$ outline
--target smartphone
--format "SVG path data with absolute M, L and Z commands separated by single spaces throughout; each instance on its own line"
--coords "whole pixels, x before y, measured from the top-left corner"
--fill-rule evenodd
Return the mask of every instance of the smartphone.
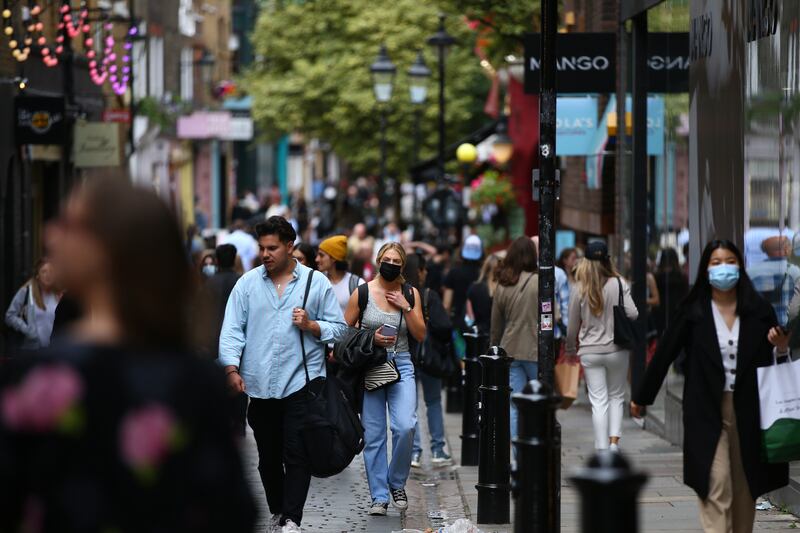
M 395 337 L 397 334 L 397 327 L 392 325 L 385 324 L 380 327 L 380 334 L 386 337 Z

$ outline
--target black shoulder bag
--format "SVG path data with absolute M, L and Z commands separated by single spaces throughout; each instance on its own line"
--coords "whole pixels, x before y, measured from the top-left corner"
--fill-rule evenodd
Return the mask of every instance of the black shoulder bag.
M 364 435 L 362 426 L 336 377 L 318 378 L 312 382 L 308 371 L 304 341 L 304 333 L 301 329 L 300 334 L 302 354 L 308 392 L 310 396 L 301 434 L 310 471 L 313 476 L 323 478 L 335 475 L 343 471 L 362 450 L 364 446 Z M 305 309 L 310 291 L 314 271 L 309 271 L 303 303 Z
M 628 317 L 625 311 L 623 286 L 619 277 L 617 277 L 619 292 L 619 296 L 618 305 L 613 306 L 614 318 L 614 343 L 626 349 L 631 349 L 643 341 L 642 336 L 635 322 Z
M 423 342 L 419 343 L 415 361 L 420 370 L 433 377 L 440 378 L 448 378 L 457 374 L 460 370 L 460 365 L 455 355 L 454 347 L 452 341 L 446 342 L 440 342 L 429 330 Z M 429 293 L 430 289 L 426 288 L 423 294 L 423 314 L 426 325 L 430 323 Z

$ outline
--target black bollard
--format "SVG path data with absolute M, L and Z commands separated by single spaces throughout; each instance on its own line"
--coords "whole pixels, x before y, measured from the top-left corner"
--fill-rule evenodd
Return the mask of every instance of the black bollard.
M 646 473 L 633 471 L 629 463 L 621 454 L 608 451 L 601 451 L 590 459 L 587 465 L 570 478 L 580 492 L 581 504 L 581 521 L 583 533 L 638 533 L 638 494 L 648 479 Z
M 476 486 L 478 493 L 478 501 L 477 518 L 479 523 L 492 524 L 507 524 L 510 520 L 510 396 L 509 375 L 510 366 L 513 360 L 501 347 L 493 346 L 488 350 L 488 354 L 481 355 L 482 379 L 480 390 L 481 403 L 479 413 L 480 440 L 479 481 Z
M 466 345 L 466 356 L 464 362 L 464 373 L 462 429 L 461 466 L 477 466 L 479 462 L 479 434 L 478 415 L 479 389 L 481 382 L 481 368 L 479 356 L 487 352 L 489 339 L 487 333 L 479 332 L 477 327 L 473 327 L 473 331 L 464 334 Z
M 531 380 L 524 388 L 522 393 L 513 395 L 512 399 L 518 410 L 518 435 L 513 442 L 516 448 L 517 468 L 513 475 L 513 492 L 515 500 L 514 533 L 558 532 L 560 528 L 560 488 L 551 465 L 555 449 L 561 450 L 556 427 L 555 412 L 561 402 L 561 397 L 555 394 L 549 386 L 537 380 Z
M 463 369 L 459 369 L 459 371 L 455 374 L 446 379 L 445 385 L 446 389 L 446 413 L 461 413 L 463 409 Z

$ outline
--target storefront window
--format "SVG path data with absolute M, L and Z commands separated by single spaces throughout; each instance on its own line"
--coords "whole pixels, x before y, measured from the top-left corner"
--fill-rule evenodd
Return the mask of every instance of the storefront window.
M 772 305 L 781 324 L 786 325 L 790 319 L 789 309 L 796 287 L 800 287 L 800 151 L 800 46 L 798 30 L 800 4 L 785 1 L 777 24 L 758 35 L 749 35 L 746 47 L 745 106 L 745 200 L 746 212 L 745 251 L 747 270 L 755 286 Z

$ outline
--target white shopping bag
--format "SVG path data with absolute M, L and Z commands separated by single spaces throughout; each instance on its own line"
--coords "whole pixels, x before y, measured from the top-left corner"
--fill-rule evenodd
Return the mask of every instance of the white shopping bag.
M 760 408 L 762 448 L 765 459 L 770 463 L 780 463 L 800 459 L 800 361 L 789 361 L 782 363 L 774 361 L 772 365 L 757 368 Z

